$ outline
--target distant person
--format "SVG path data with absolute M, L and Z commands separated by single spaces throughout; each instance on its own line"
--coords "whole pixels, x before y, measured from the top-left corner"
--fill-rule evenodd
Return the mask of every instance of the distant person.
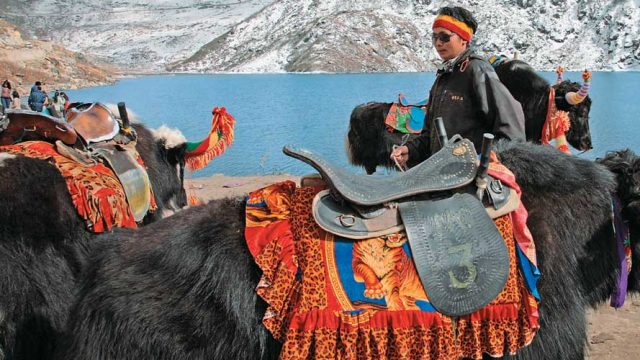
M 65 92 L 61 92 L 61 96 L 64 98 L 64 102 L 63 109 L 66 116 L 66 111 L 67 111 L 70 104 L 70 101 L 68 96 Z
M 54 103 L 52 98 L 48 96 L 48 95 L 45 91 L 45 100 L 42 107 L 42 113 L 43 113 L 47 115 L 56 116 L 54 108 Z
M 12 98 L 11 109 L 21 109 L 21 101 L 20 96 L 17 90 L 14 90 L 12 94 Z
M 33 94 L 33 92 L 38 90 L 39 89 L 37 88 L 42 86 L 42 83 L 40 81 L 36 81 L 32 86 L 30 92 L 30 96 L 32 92 Z
M 65 98 L 59 90 L 56 90 L 54 94 L 53 98 L 49 98 L 48 105 L 46 107 L 51 115 L 60 118 L 64 117 L 64 110 Z
M 10 82 L 6 79 L 2 84 L 1 93 L 0 97 L 3 109 L 5 111 L 10 108 L 11 100 L 11 90 L 12 88 Z
M 44 104 L 47 98 L 47 94 L 43 91 L 41 82 L 36 82 L 35 89 L 33 87 L 30 95 L 28 101 L 29 108 L 34 111 L 42 112 Z

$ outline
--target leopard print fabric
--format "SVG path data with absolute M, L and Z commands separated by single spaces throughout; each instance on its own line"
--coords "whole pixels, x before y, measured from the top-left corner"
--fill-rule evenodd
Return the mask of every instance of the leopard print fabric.
M 298 311 L 305 312 L 314 309 L 326 307 L 327 301 L 326 296 L 326 292 L 318 288 L 318 284 L 325 284 L 324 262 L 321 254 L 321 250 L 320 246 L 325 236 L 325 232 L 316 225 L 311 212 L 311 204 L 315 195 L 321 189 L 316 187 L 305 187 L 298 188 L 294 194 L 292 204 L 293 205 L 291 222 L 293 234 L 296 241 L 296 254 L 303 254 L 297 258 L 300 260 L 300 271 L 302 275 L 302 295 L 300 301 Z

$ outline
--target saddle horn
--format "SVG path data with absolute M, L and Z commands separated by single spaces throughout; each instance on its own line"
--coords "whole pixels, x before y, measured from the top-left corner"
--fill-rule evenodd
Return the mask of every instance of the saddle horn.
M 484 133 L 480 157 L 480 161 L 476 177 L 476 183 L 478 188 L 476 194 L 479 199 L 482 200 L 484 192 L 487 186 L 487 181 L 486 179 L 488 171 L 488 167 L 490 162 L 490 155 L 491 151 L 492 143 L 495 138 L 493 134 L 488 133 Z
M 124 102 L 120 102 L 117 104 L 118 108 L 119 114 L 123 124 L 123 129 L 126 129 L 130 127 L 130 121 L 128 117 L 128 113 L 126 109 L 126 106 Z
M 436 128 L 438 133 L 438 137 L 440 141 L 441 147 L 445 147 L 446 146 L 448 142 L 448 138 L 442 117 L 437 117 L 435 121 L 436 121 Z

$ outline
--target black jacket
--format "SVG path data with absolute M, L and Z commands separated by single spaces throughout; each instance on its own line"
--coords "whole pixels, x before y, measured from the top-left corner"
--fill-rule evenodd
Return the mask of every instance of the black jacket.
M 421 135 L 406 144 L 409 149 L 409 166 L 414 165 L 424 160 L 441 148 L 435 128 L 435 120 L 438 116 L 443 118 L 446 131 L 449 138 L 457 134 L 472 141 L 479 153 L 481 145 L 483 133 L 493 133 L 497 139 L 504 138 L 511 140 L 525 140 L 524 116 L 520 103 L 515 100 L 507 89 L 500 81 L 490 64 L 470 50 L 465 50 L 449 69 L 442 69 L 438 71 L 436 80 L 430 91 L 424 128 Z

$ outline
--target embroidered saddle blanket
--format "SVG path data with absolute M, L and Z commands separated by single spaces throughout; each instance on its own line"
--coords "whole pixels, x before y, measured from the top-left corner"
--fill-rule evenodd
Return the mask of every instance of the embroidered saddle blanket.
M 125 190 L 118 177 L 111 168 L 99 162 L 89 165 L 80 163 L 59 153 L 56 149 L 56 145 L 43 141 L 28 141 L 12 145 L 0 146 L 0 152 L 6 152 L 17 155 L 22 155 L 51 162 L 59 171 L 65 180 L 73 203 L 79 215 L 86 223 L 88 230 L 97 233 L 108 231 L 113 227 L 120 227 L 137 228 L 136 219 L 129 204 Z M 148 211 L 155 211 L 157 207 L 150 185 L 148 191 L 149 204 Z M 144 168 L 144 163 L 136 152 L 136 160 L 139 166 Z
M 287 181 L 250 193 L 246 205 L 246 224 L 245 235 L 248 247 L 263 275 L 256 291 L 269 305 L 262 322 L 276 339 L 283 342 L 281 359 L 456 359 L 461 358 L 482 359 L 483 353 L 495 357 L 512 354 L 532 341 L 539 327 L 535 283 L 530 276 L 535 266 L 535 249 L 526 226 L 526 211 L 522 208 L 494 220 L 509 251 L 509 275 L 504 289 L 486 306 L 470 314 L 454 318 L 437 312 L 431 304 L 418 276 L 404 231 L 362 240 L 344 239 L 323 230 L 314 223 L 311 205 L 317 193 L 325 189 L 321 186 L 297 187 L 293 182 Z M 493 165 L 489 173 L 520 192 L 511 174 L 503 167 Z
M 426 113 L 426 99 L 416 103 L 409 103 L 403 94 L 399 94 L 397 102 L 393 103 L 385 119 L 385 123 L 388 129 L 392 131 L 394 130 L 406 134 L 418 134 L 422 132 Z

